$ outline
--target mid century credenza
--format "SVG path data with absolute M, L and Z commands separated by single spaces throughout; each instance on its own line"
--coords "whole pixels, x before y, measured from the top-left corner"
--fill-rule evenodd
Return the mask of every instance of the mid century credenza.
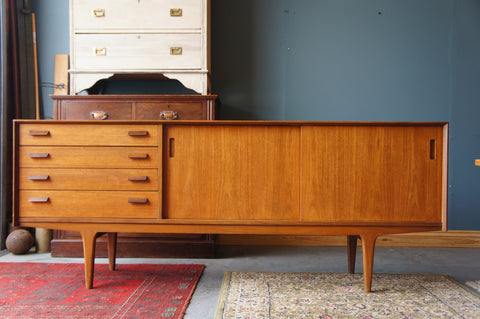
M 447 160 L 448 124 L 433 122 L 421 123 L 210 121 L 54 121 L 15 120 L 14 125 L 14 225 L 75 231 L 79 231 L 83 239 L 87 288 L 92 288 L 96 237 L 108 233 L 110 265 L 114 269 L 116 236 L 117 232 L 154 233 L 267 234 L 274 235 L 346 235 L 349 247 L 349 271 L 353 272 L 356 238 L 361 237 L 365 291 L 371 291 L 375 239 L 380 235 L 446 229 L 447 209 Z

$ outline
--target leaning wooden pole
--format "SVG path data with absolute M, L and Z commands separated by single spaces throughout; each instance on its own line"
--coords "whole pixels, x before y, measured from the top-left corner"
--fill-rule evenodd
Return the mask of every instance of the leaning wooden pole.
M 35 90 L 35 100 L 36 120 L 40 119 L 40 113 L 39 92 L 39 86 L 38 65 L 37 50 L 36 29 L 36 25 L 35 14 L 33 13 L 31 14 L 32 18 L 32 22 L 33 42 L 33 50 L 34 68 Z

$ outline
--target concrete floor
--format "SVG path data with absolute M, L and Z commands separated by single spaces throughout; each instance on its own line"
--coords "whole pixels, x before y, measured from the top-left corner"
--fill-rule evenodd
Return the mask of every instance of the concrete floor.
M 253 246 L 219 246 L 217 253 L 218 259 L 185 259 L 155 258 L 143 259 L 121 258 L 116 261 L 120 264 L 125 263 L 196 263 L 205 264 L 206 268 L 196 289 L 186 313 L 184 319 L 196 319 L 213 318 L 215 313 L 220 289 L 225 271 L 258 271 L 299 272 L 347 272 L 347 260 L 346 247 L 285 247 L 273 246 L 269 247 Z M 460 282 L 480 280 L 480 249 L 470 248 L 415 248 L 393 247 L 377 247 L 375 251 L 374 273 L 421 273 L 449 275 Z M 49 254 L 39 254 L 33 253 L 21 256 L 14 255 L 10 253 L 0 257 L 0 262 L 68 262 L 83 263 L 83 258 L 51 258 Z M 358 248 L 357 261 L 357 272 L 362 273 L 361 258 L 361 248 Z M 96 263 L 107 263 L 106 259 L 96 259 Z M 376 288 L 373 281 L 372 289 Z

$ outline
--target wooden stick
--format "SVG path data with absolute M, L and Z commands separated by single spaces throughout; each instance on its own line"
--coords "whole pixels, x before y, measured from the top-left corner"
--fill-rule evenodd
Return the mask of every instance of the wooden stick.
M 32 20 L 33 42 L 33 48 L 34 68 L 35 90 L 35 96 L 36 116 L 36 120 L 40 119 L 40 113 L 39 92 L 39 83 L 38 68 L 37 51 L 36 30 L 36 24 L 35 15 L 36 14 L 32 13 Z

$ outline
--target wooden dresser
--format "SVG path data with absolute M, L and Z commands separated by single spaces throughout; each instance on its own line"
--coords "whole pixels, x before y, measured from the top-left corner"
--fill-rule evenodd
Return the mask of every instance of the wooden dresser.
M 116 233 L 255 234 L 280 235 L 345 235 L 348 239 L 349 272 L 353 272 L 357 236 L 362 239 L 365 291 L 371 291 L 374 249 L 377 236 L 384 234 L 445 230 L 447 223 L 447 161 L 448 123 L 373 123 L 293 122 L 195 121 L 48 121 L 16 120 L 14 124 L 14 224 L 18 225 L 80 232 L 83 238 L 87 289 L 92 287 L 96 237 L 108 232 L 110 265 L 114 270 Z
M 68 95 L 60 96 L 51 95 L 54 102 L 54 118 L 61 120 L 90 120 L 94 121 L 125 120 L 213 120 L 215 116 L 215 95 L 94 95 L 80 96 Z M 206 234 L 187 234 L 177 235 L 124 233 L 119 236 L 117 251 L 119 257 L 182 257 L 213 258 L 215 254 L 214 235 Z M 54 230 L 51 246 L 51 254 L 55 257 L 79 257 L 83 255 L 82 241 L 78 232 L 59 230 Z M 97 244 L 97 257 L 107 257 L 107 242 L 101 238 Z
M 114 74 L 143 73 L 162 74 L 171 79 L 177 79 L 187 87 L 201 94 L 209 94 L 210 46 L 210 0 L 163 0 L 159 1 L 145 0 L 70 0 L 70 94 L 76 94 L 90 87 L 99 80 L 110 77 Z

